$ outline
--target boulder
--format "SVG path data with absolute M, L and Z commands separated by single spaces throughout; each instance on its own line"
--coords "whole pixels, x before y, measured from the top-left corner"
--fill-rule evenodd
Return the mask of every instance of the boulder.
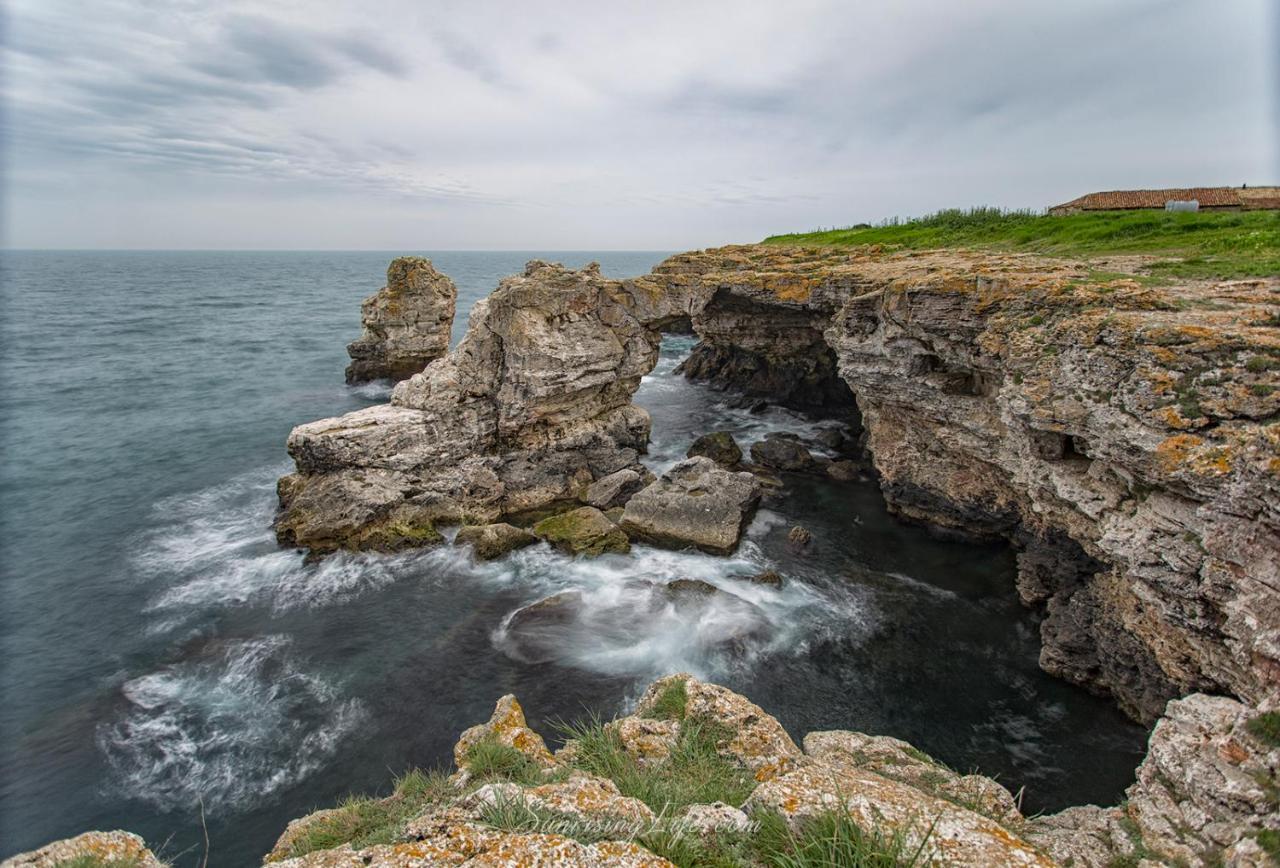
M 746 581 L 756 584 L 776 588 L 780 588 L 783 582 L 783 577 L 776 570 L 766 570 L 761 572 L 745 577 Z
M 826 466 L 826 472 L 829 477 L 838 481 L 854 481 L 860 478 L 863 473 L 862 466 L 857 462 L 845 459 L 833 461 Z
M 709 458 L 696 457 L 677 464 L 659 479 L 632 497 L 623 513 L 621 527 L 630 537 L 663 547 L 674 548 L 692 547 L 715 554 L 729 554 L 734 550 L 760 499 L 760 487 L 750 473 L 725 471 Z
M 587 487 L 582 499 L 587 504 L 603 511 L 607 511 L 624 505 L 631 496 L 653 480 L 652 474 L 647 472 L 642 474 L 630 468 L 624 468 L 597 480 Z
M 562 648 L 564 635 L 583 615 L 583 596 L 580 590 L 567 590 L 544 598 L 517 609 L 507 620 L 500 634 L 503 649 L 515 658 L 527 663 L 540 663 L 555 659 Z
M 694 441 L 687 452 L 687 458 L 706 457 L 725 467 L 731 467 L 737 465 L 744 457 L 741 449 L 731 434 L 726 431 L 716 431 L 701 436 Z
M 794 439 L 778 435 L 768 435 L 765 439 L 751 444 L 750 453 L 753 461 L 764 466 L 786 471 L 800 471 L 809 468 L 813 462 L 811 454 L 801 443 Z
M 454 545 L 471 545 L 475 556 L 479 560 L 492 560 L 506 555 L 513 551 L 533 544 L 538 541 L 538 537 L 529 531 L 504 523 L 462 527 L 454 538 Z
M 815 440 L 821 445 L 833 451 L 838 452 L 842 450 L 846 444 L 846 440 L 845 435 L 840 431 L 835 429 L 825 428 L 817 433 Z
M 791 528 L 787 537 L 790 548 L 795 551 L 801 551 L 809 547 L 812 542 L 812 533 L 806 528 L 800 525 L 796 525 Z
M 447 353 L 456 304 L 457 290 L 453 282 L 434 268 L 430 260 L 419 257 L 401 257 L 392 261 L 387 270 L 387 285 L 362 303 L 361 314 L 363 333 L 347 347 L 352 360 L 346 371 L 346 381 L 350 383 L 386 378 L 396 381 L 405 379 L 423 370 L 427 364 Z
M 542 520 L 533 526 L 534 534 L 550 543 L 556 548 L 570 554 L 592 557 L 607 553 L 627 553 L 630 549 L 629 537 L 598 509 L 591 507 L 583 507 Z

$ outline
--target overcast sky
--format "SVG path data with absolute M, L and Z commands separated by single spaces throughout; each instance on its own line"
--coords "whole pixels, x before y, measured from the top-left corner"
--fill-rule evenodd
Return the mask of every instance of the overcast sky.
M 806 2 L 490 2 L 271 0 L 9 0 L 4 36 L 5 245 L 13 247 L 436 249 L 681 249 L 976 204 L 1040 208 L 1096 189 L 1277 182 L 1278 0 L 905 0 Z

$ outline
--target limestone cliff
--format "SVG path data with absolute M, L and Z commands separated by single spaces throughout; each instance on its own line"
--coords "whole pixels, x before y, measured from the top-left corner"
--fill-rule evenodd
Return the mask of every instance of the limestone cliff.
M 348 353 L 353 360 L 346 370 L 346 382 L 355 383 L 378 379 L 402 380 L 419 372 L 429 363 L 447 352 L 458 292 L 452 280 L 435 269 L 430 260 L 419 257 L 401 257 L 392 261 L 387 269 L 386 286 L 363 301 L 361 310 L 362 335 L 348 346 Z

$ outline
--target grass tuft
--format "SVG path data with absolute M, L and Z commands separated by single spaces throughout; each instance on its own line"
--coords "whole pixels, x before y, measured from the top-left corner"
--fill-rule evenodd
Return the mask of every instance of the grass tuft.
M 512 746 L 502 744 L 492 738 L 486 738 L 474 744 L 467 753 L 467 768 L 476 779 L 503 779 L 526 785 L 541 783 L 544 777 L 542 768 L 527 756 Z
M 685 719 L 688 699 L 687 688 L 684 680 L 677 680 L 665 687 L 654 702 L 649 717 L 657 719 L 681 721 Z
M 1280 711 L 1269 711 L 1254 716 L 1247 722 L 1246 727 L 1249 733 L 1271 747 L 1280 747 Z
M 741 805 L 755 788 L 756 782 L 750 773 L 719 753 L 716 746 L 728 733 L 705 721 L 686 720 L 669 758 L 660 764 L 642 766 L 626 752 L 616 734 L 606 729 L 597 717 L 581 723 L 561 725 L 562 734 L 578 743 L 571 763 L 581 770 L 613 780 L 623 794 L 638 798 L 656 812 L 672 812 L 691 804 L 721 801 L 731 805 Z
M 396 780 L 395 791 L 389 798 L 375 798 L 364 796 L 352 796 L 342 803 L 336 811 L 307 825 L 300 836 L 294 840 L 283 858 L 292 858 L 316 851 L 330 849 L 349 843 L 356 849 L 381 844 L 395 843 L 401 836 L 406 822 L 422 813 L 430 806 L 442 803 L 457 793 L 445 772 L 413 770 Z

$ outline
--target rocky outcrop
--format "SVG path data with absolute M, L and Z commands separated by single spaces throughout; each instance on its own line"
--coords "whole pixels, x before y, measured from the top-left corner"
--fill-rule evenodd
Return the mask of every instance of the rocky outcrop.
M 387 270 L 387 285 L 363 301 L 361 309 L 362 335 L 348 346 L 348 353 L 353 360 L 346 370 L 347 383 L 356 383 L 383 378 L 399 381 L 422 371 L 429 363 L 447 353 L 456 304 L 457 290 L 453 282 L 434 268 L 430 260 L 419 257 L 401 257 L 392 261 Z
M 596 265 L 576 271 L 532 261 L 523 275 L 504 279 L 492 295 L 473 307 L 468 330 L 459 347 L 396 387 L 390 403 L 295 428 L 287 444 L 299 472 L 281 481 L 277 534 L 282 542 L 321 553 L 339 548 L 379 547 L 367 543 L 369 536 L 404 525 L 416 530 L 440 523 L 487 522 L 576 499 L 590 483 L 623 469 L 646 473 L 637 458 L 648 442 L 649 415 L 629 402 L 632 393 L 656 360 L 659 317 L 616 282 L 602 278 Z
M 1113 697 L 1131 716 L 1153 722 L 1170 698 L 1195 690 L 1224 691 L 1254 703 L 1280 690 L 1280 355 L 1278 279 L 1156 286 L 1144 279 L 1097 275 L 1088 265 L 1033 257 L 948 251 L 887 254 L 870 248 L 845 251 L 735 246 L 673 257 L 656 270 L 678 293 L 698 299 L 690 305 L 692 325 L 715 357 L 808 355 L 814 371 L 829 350 L 844 385 L 857 397 L 867 448 L 893 511 L 943 532 L 1010 539 L 1021 548 L 1019 589 L 1026 604 L 1042 610 L 1045 669 Z M 737 375 L 719 378 L 726 387 L 742 385 Z
M 54 842 L 34 851 L 13 856 L 0 863 L 0 868 L 57 868 L 70 865 L 107 866 L 122 865 L 131 868 L 165 868 L 146 845 L 142 838 L 134 834 L 121 831 L 102 832 L 90 831 L 69 839 Z
M 621 527 L 630 537 L 663 547 L 678 548 L 692 547 L 715 554 L 729 554 L 734 550 L 761 497 L 760 486 L 750 473 L 728 471 L 706 457 L 695 457 L 679 463 L 628 501 L 621 520 Z

